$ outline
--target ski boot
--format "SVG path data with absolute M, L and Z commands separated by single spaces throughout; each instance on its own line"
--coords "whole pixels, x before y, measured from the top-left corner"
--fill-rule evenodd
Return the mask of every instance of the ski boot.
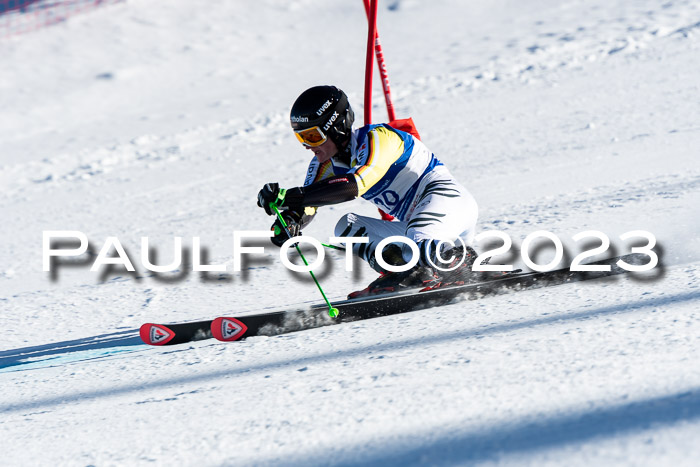
M 459 286 L 479 279 L 479 274 L 472 271 L 472 266 L 478 255 L 472 247 L 468 246 L 456 246 L 446 251 L 442 255 L 443 258 L 450 259 L 450 261 L 436 271 L 437 276 L 437 280 L 427 285 L 422 291 L 429 290 L 451 286 Z
M 437 280 L 433 268 L 422 266 L 417 266 L 409 270 L 400 272 L 388 272 L 383 274 L 371 283 L 363 290 L 353 292 L 348 295 L 348 299 L 357 298 L 389 293 L 411 288 L 424 288 L 429 287 Z

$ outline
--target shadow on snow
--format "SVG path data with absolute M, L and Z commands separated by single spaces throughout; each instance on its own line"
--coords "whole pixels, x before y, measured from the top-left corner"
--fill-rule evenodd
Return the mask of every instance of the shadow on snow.
M 685 421 L 694 421 L 700 418 L 700 387 L 688 391 L 585 411 L 574 411 L 566 413 L 540 417 L 535 421 L 512 420 L 470 432 L 451 435 L 431 441 L 427 433 L 417 433 L 403 445 L 383 445 L 370 449 L 366 448 L 354 450 L 358 455 L 348 455 L 345 459 L 332 465 L 363 465 L 400 466 L 426 464 L 450 465 L 488 461 L 497 461 L 503 456 L 515 454 L 525 455 L 534 452 L 592 440 L 630 434 L 651 428 L 656 429 Z M 318 453 L 318 457 L 294 460 L 296 465 L 314 465 L 327 462 L 328 452 Z

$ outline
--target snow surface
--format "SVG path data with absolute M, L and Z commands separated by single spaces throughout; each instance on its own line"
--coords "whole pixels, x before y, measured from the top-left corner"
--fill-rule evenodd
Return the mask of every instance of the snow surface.
M 271 221 L 255 205 L 255 195 L 264 182 L 300 185 L 309 157 L 292 136 L 286 119 L 293 99 L 309 86 L 331 82 L 346 90 L 361 117 L 366 21 L 361 2 L 306 0 L 219 1 L 129 0 L 28 35 L 4 40 L 0 57 L 0 323 L 0 442 L 3 465 L 141 465 L 151 463 L 194 465 L 697 465 L 700 458 L 700 119 L 700 5 L 694 1 L 551 0 L 437 1 L 396 0 L 381 2 L 378 22 L 399 117 L 413 116 L 425 142 L 470 189 L 480 203 L 480 230 L 504 230 L 517 244 L 536 229 L 553 231 L 577 254 L 572 236 L 587 229 L 607 233 L 618 253 L 630 250 L 617 236 L 640 228 L 656 234 L 663 263 L 647 278 L 626 277 L 523 292 L 401 315 L 228 344 L 208 341 L 163 348 L 143 346 L 135 332 L 143 322 L 180 322 L 319 301 L 318 293 L 307 277 L 286 271 L 271 246 L 240 273 L 232 273 L 232 230 L 267 230 Z M 41 271 L 43 230 L 81 230 L 97 252 L 109 235 L 119 237 L 140 273 L 89 272 L 89 261 L 60 268 L 55 276 Z M 185 268 L 174 276 L 147 275 L 139 260 L 141 236 L 149 236 L 162 264 L 172 259 L 173 238 L 199 236 L 211 262 L 227 265 L 228 272 L 203 278 Z M 367 267 L 345 273 L 343 256 L 331 252 L 319 277 L 333 300 L 375 278 Z M 305 233 L 325 241 L 344 212 L 375 213 L 374 208 L 360 201 L 324 209 Z M 375 83 L 375 121 L 385 116 L 379 83 Z

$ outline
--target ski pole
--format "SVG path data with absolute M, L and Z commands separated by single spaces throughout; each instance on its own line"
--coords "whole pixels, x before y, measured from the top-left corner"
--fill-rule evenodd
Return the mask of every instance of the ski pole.
M 337 308 L 333 307 L 320 285 L 313 272 L 309 270 L 311 276 L 322 295 L 329 309 L 328 312 L 329 316 L 333 318 L 337 317 L 339 312 Z M 279 220 L 287 235 L 291 240 L 292 236 L 288 229 L 287 223 L 286 223 L 276 205 L 271 201 L 270 207 L 276 214 Z M 307 267 L 309 266 L 309 264 L 302 253 L 297 243 L 295 243 L 295 247 L 298 253 Z M 324 246 L 332 247 L 328 245 L 324 245 Z

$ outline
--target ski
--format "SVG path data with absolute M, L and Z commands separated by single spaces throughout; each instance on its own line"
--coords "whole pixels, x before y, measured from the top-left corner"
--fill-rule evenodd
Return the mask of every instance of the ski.
M 205 320 L 201 321 L 173 324 L 167 324 L 146 323 L 141 326 L 139 334 L 144 343 L 157 346 L 180 344 L 198 340 L 207 339 L 213 337 L 210 331 L 212 320 Z
M 594 262 L 588 265 L 610 265 L 609 271 L 571 271 L 567 268 L 544 272 L 514 273 L 483 273 L 481 281 L 423 291 L 417 289 L 340 301 L 332 303 L 339 311 L 339 317 L 329 318 L 326 304 L 313 305 L 304 309 L 286 310 L 269 313 L 238 316 L 221 316 L 212 320 L 167 325 L 147 323 L 142 326 L 140 334 L 145 343 L 153 345 L 170 345 L 214 337 L 219 340 L 229 342 L 260 335 L 270 336 L 335 324 L 398 314 L 447 304 L 457 298 L 473 300 L 486 296 L 589 280 L 628 273 L 616 263 L 621 260 L 632 265 L 644 265 L 650 260 L 645 254 L 629 254 Z

